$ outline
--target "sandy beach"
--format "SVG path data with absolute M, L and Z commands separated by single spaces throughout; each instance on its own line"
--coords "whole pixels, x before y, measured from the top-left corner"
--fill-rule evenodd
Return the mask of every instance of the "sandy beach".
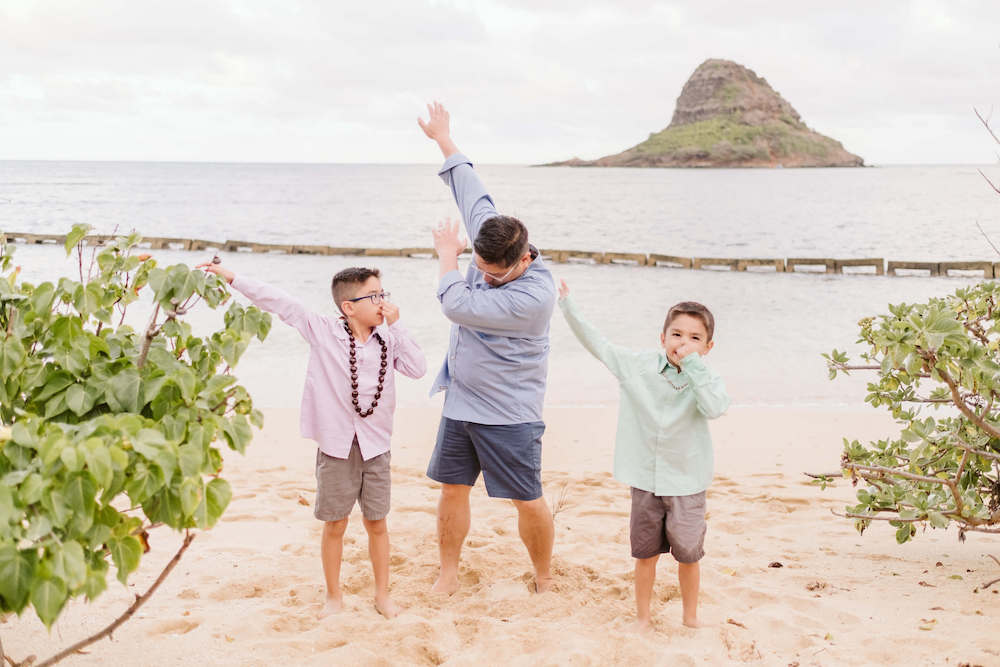
M 472 494 L 473 526 L 463 552 L 462 589 L 450 598 L 428 593 L 436 573 L 435 507 L 438 489 L 422 472 L 436 431 L 437 413 L 429 408 L 400 408 L 393 442 L 392 595 L 407 611 L 389 622 L 374 611 L 367 542 L 357 509 L 346 538 L 343 575 L 346 611 L 330 619 L 316 620 L 324 596 L 319 555 L 320 523 L 313 518 L 312 443 L 297 437 L 297 411 L 273 409 L 245 457 L 229 455 L 225 469 L 235 498 L 215 530 L 199 534 L 174 572 L 138 614 L 114 634 L 64 663 L 73 665 L 476 664 L 722 664 L 748 662 L 771 665 L 905 664 L 1000 664 L 994 621 L 1000 611 L 1000 585 L 977 593 L 976 587 L 1000 575 L 1000 570 L 985 554 L 1000 555 L 1000 538 L 973 534 L 961 545 L 954 531 L 930 531 L 898 547 L 888 526 L 875 525 L 862 538 L 849 521 L 832 516 L 854 496 L 846 479 L 823 491 L 801 473 L 836 471 L 841 436 L 878 437 L 892 433 L 892 423 L 875 411 L 785 408 L 736 408 L 712 425 L 717 457 L 716 478 L 709 492 L 709 529 L 702 569 L 701 616 L 712 625 L 695 631 L 682 626 L 675 564 L 662 558 L 654 596 L 655 632 L 645 637 L 633 633 L 632 561 L 628 548 L 628 490 L 609 474 L 616 408 L 549 408 L 543 467 L 544 492 L 556 511 L 555 592 L 532 594 L 530 566 L 518 536 L 511 504 L 487 498 L 480 482 Z M 33 614 L 5 619 L 0 628 L 5 649 L 14 657 L 47 656 L 107 624 L 149 585 L 180 543 L 180 537 L 162 528 L 127 590 L 115 581 L 95 604 L 73 601 L 49 634 Z

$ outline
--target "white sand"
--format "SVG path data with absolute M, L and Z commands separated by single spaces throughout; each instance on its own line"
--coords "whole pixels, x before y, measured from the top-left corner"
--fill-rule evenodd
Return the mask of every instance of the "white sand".
M 716 479 L 709 493 L 709 529 L 702 569 L 701 616 L 716 625 L 697 630 L 682 627 L 675 565 L 669 557 L 661 559 L 653 606 L 656 632 L 642 638 L 633 633 L 632 561 L 628 547 L 628 489 L 609 476 L 615 408 L 548 408 L 543 480 L 550 504 L 557 505 L 555 558 L 556 591 L 540 595 L 530 593 L 530 565 L 518 537 L 513 506 L 486 498 L 481 483 L 473 493 L 473 527 L 463 552 L 462 589 L 451 598 L 429 595 L 437 564 L 435 529 L 436 486 L 422 474 L 436 432 L 436 409 L 400 409 L 393 449 L 392 594 L 408 610 L 390 622 L 374 612 L 366 538 L 357 511 L 346 538 L 343 576 L 346 612 L 320 622 L 316 618 L 324 597 L 319 552 L 320 523 L 312 517 L 314 445 L 297 437 L 297 414 L 273 410 L 245 457 L 228 456 L 225 474 L 234 487 L 234 500 L 216 529 L 198 536 L 174 573 L 138 614 L 115 633 L 65 665 L 284 664 L 722 664 L 745 661 L 771 665 L 905 664 L 1000 664 L 995 618 L 1000 614 L 1000 585 L 974 594 L 975 587 L 1000 575 L 1000 570 L 985 554 L 1000 555 L 1000 538 L 973 534 L 961 545 L 954 531 L 929 531 L 905 546 L 896 546 L 890 527 L 878 524 L 860 537 L 849 521 L 830 515 L 852 500 L 854 491 L 845 480 L 824 491 L 808 483 L 802 473 L 837 470 L 841 436 L 876 437 L 892 434 L 892 425 L 874 411 L 737 408 L 713 425 L 717 456 Z M 32 613 L 0 623 L 4 649 L 20 660 L 32 652 L 44 657 L 105 625 L 153 580 L 181 538 L 162 529 L 152 535 L 152 549 L 127 590 L 114 581 L 95 605 L 71 602 L 50 635 Z

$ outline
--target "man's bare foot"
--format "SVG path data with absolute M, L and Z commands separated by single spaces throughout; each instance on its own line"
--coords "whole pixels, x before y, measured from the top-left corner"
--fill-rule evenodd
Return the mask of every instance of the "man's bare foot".
M 457 575 L 448 577 L 441 574 L 431 589 L 431 593 L 437 593 L 449 595 L 449 596 L 455 593 L 459 588 L 459 583 Z
M 553 580 L 551 576 L 545 577 L 536 577 L 535 582 L 535 593 L 544 593 L 552 589 L 553 585 Z
M 694 628 L 700 628 L 706 626 L 703 622 L 696 617 L 683 617 L 683 625 L 687 627 Z
M 319 614 L 319 618 L 324 618 L 342 611 L 343 607 L 341 596 L 331 597 L 328 596 L 324 605 Z
M 653 629 L 650 618 L 641 619 L 643 618 L 637 618 L 635 622 L 634 628 L 638 633 L 643 635 L 651 633 Z
M 375 597 L 375 607 L 377 611 L 387 619 L 392 619 L 399 615 L 403 610 L 403 608 L 395 604 L 388 594 L 383 597 Z

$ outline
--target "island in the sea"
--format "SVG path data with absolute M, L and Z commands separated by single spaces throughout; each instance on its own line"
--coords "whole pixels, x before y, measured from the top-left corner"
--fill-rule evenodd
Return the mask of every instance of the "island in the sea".
M 794 108 L 761 77 L 751 70 L 735 62 L 721 59 L 708 59 L 699 66 L 684 85 L 669 126 L 641 143 L 620 153 L 593 160 L 572 159 L 543 166 L 665 167 L 864 167 L 864 159 L 845 150 L 841 143 L 808 128 Z

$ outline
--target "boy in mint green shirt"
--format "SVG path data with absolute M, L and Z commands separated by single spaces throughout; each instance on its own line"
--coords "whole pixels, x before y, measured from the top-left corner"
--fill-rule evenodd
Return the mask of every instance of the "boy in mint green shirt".
M 635 564 L 635 590 L 638 628 L 644 631 L 650 628 L 650 602 L 659 554 L 670 552 L 677 562 L 685 625 L 698 628 L 697 603 L 700 578 L 699 560 L 704 556 L 705 516 L 705 493 L 713 475 L 713 452 L 707 421 L 721 416 L 730 404 L 722 379 L 709 369 L 702 358 L 713 348 L 714 319 L 707 307 L 695 302 L 676 303 L 668 312 L 660 338 L 662 350 L 633 351 L 613 344 L 581 317 L 565 282 L 561 281 L 559 305 L 573 332 L 588 351 L 604 364 L 619 381 L 621 393 L 614 462 L 614 478 L 632 487 L 630 542 Z

